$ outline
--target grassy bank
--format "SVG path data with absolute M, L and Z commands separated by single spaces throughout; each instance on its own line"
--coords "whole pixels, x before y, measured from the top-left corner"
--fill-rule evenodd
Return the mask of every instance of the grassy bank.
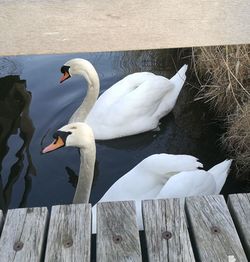
M 239 45 L 235 46 L 227 46 L 201 47 L 192 49 L 192 59 L 194 71 L 199 84 L 199 91 L 196 99 L 200 99 L 209 104 L 210 109 L 214 111 L 221 123 L 225 128 L 225 133 L 221 139 L 221 143 L 227 150 L 230 157 L 234 158 L 238 171 L 238 175 L 244 176 L 244 179 L 250 180 L 250 93 L 250 45 Z

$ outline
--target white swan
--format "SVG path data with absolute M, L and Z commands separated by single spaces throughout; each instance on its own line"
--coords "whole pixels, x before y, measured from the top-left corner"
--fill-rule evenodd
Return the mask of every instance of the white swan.
M 147 72 L 136 73 L 129 75 L 109 88 L 97 99 L 100 87 L 98 74 L 92 64 L 86 60 L 77 58 L 68 61 L 62 66 L 61 71 L 63 75 L 60 82 L 62 82 L 74 75 L 81 75 L 86 79 L 88 86 L 87 94 L 81 105 L 70 118 L 69 123 L 80 122 L 86 122 L 93 130 L 95 138 L 101 140 L 117 138 L 137 134 L 157 128 L 160 119 L 172 110 L 176 102 L 178 96 L 186 78 L 185 73 L 188 65 L 184 65 L 170 80 L 162 76 Z
M 100 202 L 131 200 L 136 200 L 137 218 L 139 228 L 142 229 L 143 227 L 141 215 L 141 200 L 147 199 L 164 198 L 175 198 L 198 195 L 219 194 L 225 182 L 231 164 L 231 160 L 226 160 L 206 171 L 198 169 L 204 166 L 194 156 L 186 155 L 155 154 L 146 158 L 142 161 L 130 171 L 115 182 L 99 201 Z M 73 123 L 65 126 L 58 130 L 54 135 L 55 141 L 44 149 L 43 153 L 49 152 L 64 146 L 74 146 L 80 148 L 81 161 L 78 182 L 74 198 L 73 203 L 88 203 L 93 178 L 95 158 L 95 146 L 94 137 L 91 128 L 85 123 Z M 93 216 L 93 227 L 92 232 L 95 232 L 96 224 L 96 206 L 93 206 L 92 212 Z

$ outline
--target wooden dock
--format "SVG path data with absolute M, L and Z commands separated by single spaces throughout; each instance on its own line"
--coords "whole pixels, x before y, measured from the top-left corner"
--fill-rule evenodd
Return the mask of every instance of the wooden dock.
M 186 0 L 182 1 L 168 0 L 118 0 L 101 1 L 95 0 L 74 0 L 68 4 L 63 0 L 44 1 L 24 0 L 0 0 L 0 24 L 2 29 L 0 36 L 0 55 L 4 56 L 11 55 L 49 54 L 62 53 L 133 50 L 158 49 L 167 48 L 239 44 L 250 44 L 250 0 L 244 0 L 213 0 Z
M 100 203 L 97 207 L 97 224 L 96 249 L 91 247 L 91 215 L 91 204 L 84 204 L 53 206 L 50 215 L 46 207 L 27 208 L 8 210 L 5 220 L 0 212 L 1 229 L 0 248 L 1 262 L 18 261 L 44 261 L 48 262 L 63 261 L 91 261 L 91 252 L 96 254 L 96 261 L 108 262 L 113 261 L 205 261 L 246 262 L 250 260 L 250 194 L 235 194 L 229 196 L 227 204 L 222 195 L 198 197 L 193 197 L 182 199 L 147 200 L 142 203 L 143 218 L 145 231 L 139 234 L 137 227 L 135 205 L 134 201 Z M 142 247 L 142 242 L 146 242 L 146 247 Z

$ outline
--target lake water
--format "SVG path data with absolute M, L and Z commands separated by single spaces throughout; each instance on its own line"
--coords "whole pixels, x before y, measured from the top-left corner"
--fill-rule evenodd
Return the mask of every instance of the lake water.
M 65 148 L 46 155 L 41 155 L 41 142 L 46 133 L 47 135 L 43 142 L 45 146 L 51 142 L 53 133 L 59 128 L 67 123 L 71 115 L 81 102 L 85 94 L 86 84 L 80 76 L 72 78 L 62 84 L 59 84 L 61 66 L 69 59 L 79 57 L 90 60 L 96 68 L 100 78 L 102 92 L 127 74 L 138 71 L 152 71 L 170 77 L 174 74 L 176 50 L 163 51 L 128 52 L 58 55 L 0 57 L 0 170 L 1 174 L 0 189 L 0 209 L 21 207 L 50 206 L 58 204 L 68 204 L 72 202 L 79 165 L 79 151 L 73 148 Z M 143 159 L 151 154 L 160 153 L 191 154 L 199 158 L 207 169 L 228 157 L 219 146 L 218 140 L 221 134 L 220 130 L 202 102 L 194 102 L 194 89 L 188 80 L 179 97 L 174 111 L 161 120 L 160 130 L 129 137 L 108 141 L 97 142 L 97 156 L 94 181 L 90 199 L 91 203 L 95 204 L 114 182 Z M 248 191 L 231 177 L 224 188 L 224 193 Z

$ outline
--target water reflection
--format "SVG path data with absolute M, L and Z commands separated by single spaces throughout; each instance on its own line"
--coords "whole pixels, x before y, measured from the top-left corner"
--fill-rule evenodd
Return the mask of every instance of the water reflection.
M 4 57 L 0 59 L 0 77 L 2 77 L 10 75 L 14 76 L 17 75 L 21 75 L 23 69 L 22 68 L 21 64 L 17 61 L 16 61 L 9 57 Z
M 0 209 L 6 211 L 11 202 L 13 187 L 23 171 L 25 172 L 24 179 L 25 182 L 24 189 L 19 206 L 22 207 L 26 205 L 27 199 L 32 186 L 32 181 L 31 176 L 36 175 L 36 169 L 33 163 L 29 147 L 30 147 L 31 140 L 35 130 L 31 119 L 29 116 L 29 108 L 31 100 L 31 93 L 26 90 L 26 81 L 20 80 L 20 76 L 7 76 L 0 79 L 0 86 L 1 90 L 0 97 L 0 170 L 1 175 L 0 180 Z M 19 136 L 19 140 L 21 140 L 21 146 L 16 149 L 14 162 L 10 167 L 9 174 L 3 174 L 2 169 L 4 159 L 8 157 L 8 153 L 11 154 L 8 142 L 12 135 L 17 135 Z M 3 180 L 8 180 L 4 186 Z M 24 164 L 26 160 L 27 165 Z
M 167 49 L 169 50 L 162 49 L 157 50 L 149 50 L 129 51 L 121 52 L 121 55 L 119 59 L 114 60 L 114 65 L 121 69 L 125 75 L 130 74 L 135 72 L 146 71 L 161 75 L 168 77 L 174 75 L 177 70 L 175 70 L 179 67 L 175 64 L 177 60 L 177 54 L 176 49 Z

